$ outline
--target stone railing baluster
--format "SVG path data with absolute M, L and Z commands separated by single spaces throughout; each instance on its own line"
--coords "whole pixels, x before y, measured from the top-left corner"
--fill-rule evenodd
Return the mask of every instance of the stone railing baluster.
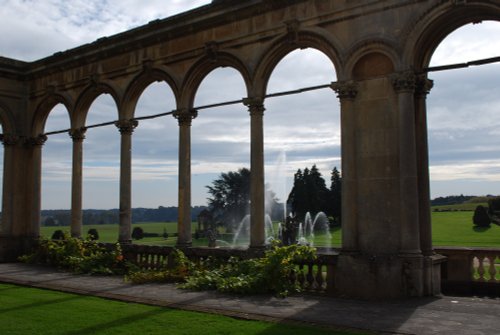
M 324 289 L 323 285 L 324 281 L 323 276 L 323 266 L 320 262 L 317 267 L 316 280 L 317 286 L 316 290 L 318 291 L 322 291 Z

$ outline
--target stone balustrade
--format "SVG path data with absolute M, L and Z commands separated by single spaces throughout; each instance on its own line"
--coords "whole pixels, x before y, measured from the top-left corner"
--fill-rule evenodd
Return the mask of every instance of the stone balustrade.
M 288 278 L 293 282 L 297 282 L 304 291 L 324 293 L 332 291 L 333 285 L 333 275 L 335 268 L 338 252 L 329 250 L 329 253 L 320 253 L 315 261 L 311 263 L 298 263 L 296 271 Z M 167 267 L 169 260 L 169 256 L 174 249 L 173 247 L 161 246 L 139 245 L 131 244 L 122 246 L 125 258 L 144 270 L 157 270 Z M 265 250 L 220 248 L 210 248 L 200 247 L 198 248 L 187 248 L 182 250 L 191 261 L 198 262 L 205 260 L 209 257 L 226 260 L 233 256 L 241 259 L 245 259 L 263 256 Z M 110 244 L 108 248 L 112 249 L 115 246 Z
M 447 261 L 442 268 L 442 288 L 444 293 L 455 294 L 496 296 L 500 296 L 500 249 L 490 248 L 443 247 L 436 248 L 436 252 L 447 257 Z
M 441 277 L 442 290 L 446 294 L 500 296 L 500 249 L 490 248 L 444 247 L 435 248 L 435 253 L 446 256 L 447 260 L 443 263 Z M 296 271 L 288 279 L 299 284 L 304 291 L 317 293 L 332 294 L 334 286 L 334 273 L 337 269 L 338 251 L 333 249 L 326 250 L 318 248 L 318 257 L 313 263 L 298 263 Z M 145 270 L 159 270 L 168 264 L 168 257 L 174 248 L 168 247 L 130 244 L 122 246 L 125 258 Z M 182 250 L 190 260 L 197 262 L 202 261 L 210 257 L 221 259 L 228 259 L 233 256 L 242 259 L 263 256 L 264 250 L 198 247 L 200 248 L 189 248 Z

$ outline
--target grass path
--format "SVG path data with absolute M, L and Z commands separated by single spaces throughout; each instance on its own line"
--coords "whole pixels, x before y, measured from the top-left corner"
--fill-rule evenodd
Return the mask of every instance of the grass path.
M 41 335 L 47 334 L 56 335 L 60 334 L 71 335 L 93 335 L 104 334 L 108 335 L 139 334 L 149 335 L 162 334 L 176 335 L 181 334 L 189 335 L 194 334 L 238 334 L 283 335 L 296 334 L 300 335 L 319 334 L 351 334 L 343 332 L 337 332 L 321 328 L 235 319 L 224 316 L 178 310 L 138 304 L 107 300 L 98 298 L 24 287 L 7 284 L 0 284 L 0 327 L 2 335 L 34 334 Z

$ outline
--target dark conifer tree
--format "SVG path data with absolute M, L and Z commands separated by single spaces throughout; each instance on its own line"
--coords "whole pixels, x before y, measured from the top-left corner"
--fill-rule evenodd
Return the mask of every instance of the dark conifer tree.
M 329 202 L 329 215 L 333 217 L 335 222 L 339 225 L 341 222 L 341 191 L 342 189 L 340 172 L 338 171 L 337 167 L 334 167 L 331 173 L 331 180 Z

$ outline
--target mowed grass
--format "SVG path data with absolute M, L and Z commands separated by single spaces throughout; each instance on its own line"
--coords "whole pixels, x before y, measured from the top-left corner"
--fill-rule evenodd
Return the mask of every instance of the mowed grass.
M 48 334 L 85 335 L 104 334 L 108 335 L 139 334 L 167 334 L 171 335 L 184 334 L 188 335 L 195 334 L 259 334 L 263 335 L 296 334 L 353 334 L 344 332 L 338 332 L 316 327 L 302 326 L 236 319 L 218 315 L 184 311 L 159 307 L 109 300 L 93 297 L 77 295 L 5 284 L 0 284 L 0 327 L 2 335 L 36 334 L 41 335 Z
M 500 248 L 500 226 L 492 224 L 490 228 L 478 228 L 473 226 L 472 221 L 473 211 L 432 211 L 432 223 L 433 245 L 437 247 L 442 246 L 490 247 L 496 247 Z M 177 232 L 177 223 L 173 222 L 163 223 L 151 223 L 137 223 L 132 225 L 132 228 L 137 227 L 141 227 L 146 233 L 157 233 L 161 237 L 150 237 L 139 240 L 133 240 L 137 244 L 148 244 L 155 245 L 174 246 L 177 238 L 172 235 Z M 340 228 L 331 229 L 330 238 L 326 234 L 316 233 L 313 242 L 314 246 L 323 247 L 329 246 L 333 247 L 337 247 L 341 246 L 341 235 L 342 233 Z M 113 243 L 117 241 L 118 235 L 118 225 L 91 225 L 82 227 L 85 235 L 90 228 L 97 229 L 100 237 L 100 241 Z M 62 229 L 69 232 L 69 227 L 41 227 L 41 235 L 49 238 L 56 229 Z M 193 246 L 207 246 L 208 242 L 206 238 L 193 239 Z M 164 231 L 165 228 L 169 236 L 166 240 L 161 236 Z M 197 223 L 192 223 L 192 231 L 196 231 Z M 219 246 L 226 246 L 227 244 L 220 241 Z M 274 230 L 277 231 L 277 224 Z M 225 240 L 230 243 L 230 239 Z
M 472 222 L 473 211 L 454 211 L 452 212 L 432 212 L 432 226 L 433 244 L 435 247 L 440 246 L 455 246 L 478 247 L 500 247 L 500 226 L 493 224 L 488 228 L 483 228 L 475 227 Z

